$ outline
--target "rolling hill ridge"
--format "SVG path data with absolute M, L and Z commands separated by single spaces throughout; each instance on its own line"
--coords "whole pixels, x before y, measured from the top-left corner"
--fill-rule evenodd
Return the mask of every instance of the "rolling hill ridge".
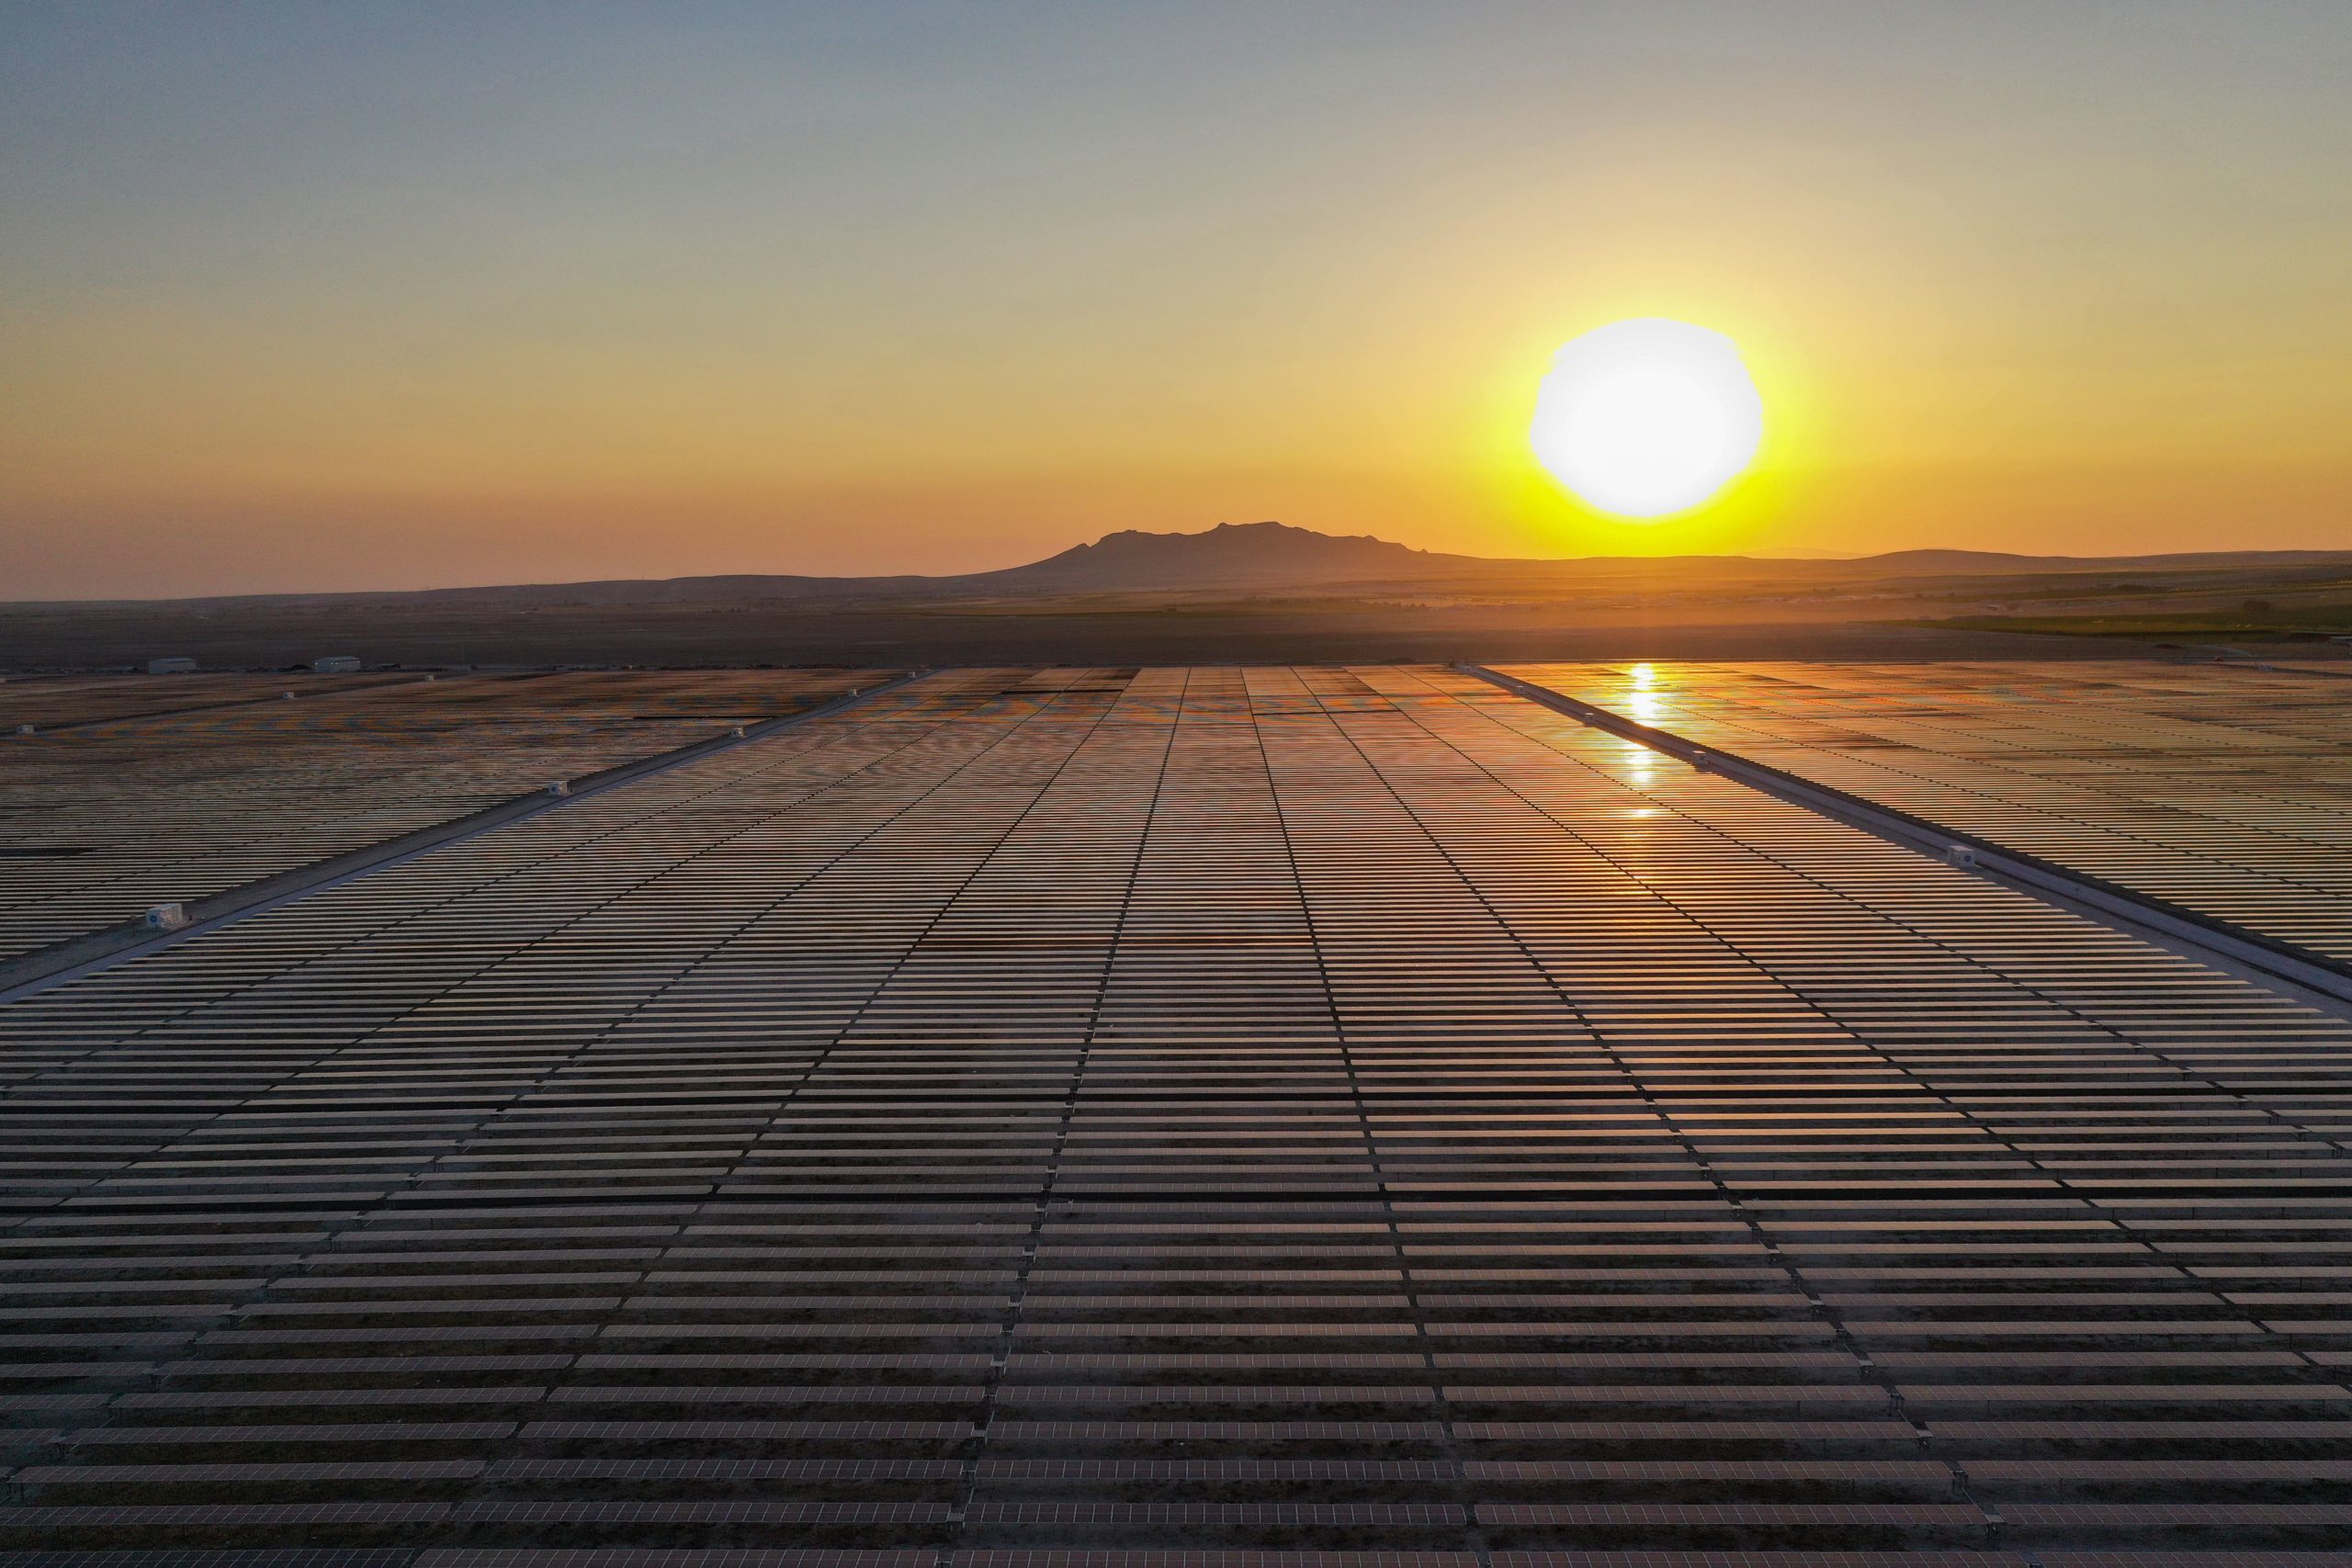
M 1509 558 L 1429 552 L 1365 535 L 1338 536 L 1268 521 L 1218 525 L 1194 534 L 1117 531 L 1031 563 L 973 574 L 842 577 L 777 574 L 738 574 L 386 591 L 270 593 L 148 602 L 214 606 L 343 603 L 504 606 L 666 604 L 752 601 L 876 602 L 1192 591 L 1270 592 L 1355 583 L 1437 586 L 1499 577 L 1554 588 L 1600 577 L 1689 577 L 1696 585 L 1734 574 L 1812 582 L 1951 576 L 2167 570 L 2186 571 L 2352 565 L 2352 550 L 2192 552 L 2120 557 L 2039 556 L 1950 548 L 1917 548 L 1846 559 L 1711 556 Z

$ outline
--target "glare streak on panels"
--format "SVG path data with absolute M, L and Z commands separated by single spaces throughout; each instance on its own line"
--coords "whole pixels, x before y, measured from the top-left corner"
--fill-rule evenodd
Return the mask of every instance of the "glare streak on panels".
M 0 1240 L 10 1493 L 0 1547 L 376 1549 L 402 1568 L 578 1563 L 573 1548 L 757 1548 L 786 1568 L 1443 1568 L 1725 1561 L 1724 1548 L 1804 1553 L 1754 1562 L 2085 1562 L 2107 1549 L 2332 1548 L 2352 1527 L 2352 1291 L 2346 1290 L 2352 1027 L 1445 671 L 1215 668 L 950 671 L 0 1010 L 12 1222 Z

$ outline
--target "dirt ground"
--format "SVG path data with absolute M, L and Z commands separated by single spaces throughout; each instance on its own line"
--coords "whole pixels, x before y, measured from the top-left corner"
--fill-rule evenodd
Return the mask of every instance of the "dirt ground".
M 1149 612 L 805 608 L 769 604 L 498 609 L 475 606 L 79 606 L 0 612 L 0 669 L 118 669 L 167 655 L 193 656 L 204 668 L 285 668 L 327 654 L 356 654 L 371 666 L 609 664 L 640 665 L 1109 663 L 1533 660 L 1608 658 L 1907 660 L 2190 656 L 2125 639 L 1922 627 L 1857 618 L 1769 619 L 1744 606 L 1720 614 L 1687 605 L 1661 606 L 1654 619 L 1633 611 L 1502 606 L 1299 605 L 1275 613 L 1244 607 Z

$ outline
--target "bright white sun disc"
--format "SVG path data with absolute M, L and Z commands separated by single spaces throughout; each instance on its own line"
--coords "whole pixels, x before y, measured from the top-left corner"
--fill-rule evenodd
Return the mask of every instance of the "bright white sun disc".
M 1627 516 L 1658 516 L 1690 509 L 1713 497 L 1747 467 L 1761 442 L 1761 400 L 1734 342 L 1708 329 L 1665 318 L 1624 320 L 1581 335 L 1562 346 L 1540 389 L 1531 431 L 1531 444 L 1544 467 L 1579 497 L 1601 511 Z

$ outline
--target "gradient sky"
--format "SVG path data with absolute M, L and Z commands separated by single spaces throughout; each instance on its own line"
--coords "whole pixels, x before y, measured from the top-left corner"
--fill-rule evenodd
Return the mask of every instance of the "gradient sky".
M 2346 0 L 1538 4 L 1069 3 L 164 5 L 51 0 L 0 9 L 0 599 L 507 581 L 728 571 L 949 571 L 1012 564 L 1120 526 L 1186 530 L 1261 517 L 1474 553 L 1526 555 L 1951 545 L 2076 552 L 2352 545 L 2352 10 Z M 1524 423 L 1553 349 L 1583 330 L 1628 315 L 1679 316 L 1736 338 L 1764 389 L 1770 427 L 1759 468 L 1716 506 L 1677 523 L 1622 525 L 1578 509 L 1532 464 Z

